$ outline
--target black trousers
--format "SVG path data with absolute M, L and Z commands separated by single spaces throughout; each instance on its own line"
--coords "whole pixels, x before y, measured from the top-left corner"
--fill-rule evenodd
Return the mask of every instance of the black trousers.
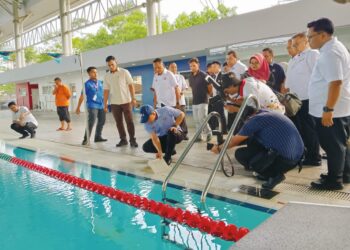
M 91 138 L 91 135 L 93 127 L 97 118 L 97 124 L 95 132 L 95 140 L 101 138 L 102 130 L 105 123 L 106 117 L 106 113 L 105 115 L 104 109 L 90 109 L 89 107 L 88 112 L 88 126 L 90 138 Z M 87 136 L 85 131 L 84 139 L 85 141 Z
M 287 172 L 292 169 L 298 164 L 299 160 L 289 160 L 283 157 L 276 154 L 270 155 L 268 150 L 264 146 L 254 139 L 249 139 L 246 147 L 242 147 L 237 149 L 235 153 L 235 157 L 239 163 L 243 165 L 247 169 L 253 170 L 266 177 L 275 177 L 280 174 L 283 174 Z M 257 159 L 256 156 L 261 156 L 261 159 Z M 271 156 L 271 160 L 267 158 Z M 265 164 L 264 168 L 261 164 Z
M 36 130 L 37 126 L 31 122 L 27 122 L 24 126 L 22 126 L 16 123 L 11 124 L 10 128 L 17 132 L 23 135 L 27 135 L 35 133 L 35 128 Z
M 227 127 L 225 114 L 224 110 L 224 106 L 219 104 L 214 105 L 211 103 L 211 99 L 209 99 L 208 112 L 208 114 L 214 111 L 219 113 L 220 114 L 221 126 L 221 130 L 223 133 L 227 133 Z M 209 126 L 210 126 L 211 130 L 215 130 L 219 125 L 218 119 L 216 117 L 212 117 L 208 122 Z
M 350 179 L 350 148 L 349 144 L 350 128 L 350 115 L 349 117 L 333 118 L 334 125 L 330 127 L 326 127 L 322 126 L 321 122 L 321 118 L 315 118 L 316 122 L 316 129 L 321 146 L 325 151 L 327 155 L 328 177 L 330 181 L 341 181 L 343 177 L 345 179 Z
M 68 108 L 68 106 L 58 106 L 57 109 L 57 113 L 59 117 L 59 120 L 62 121 L 67 121 L 65 122 L 69 123 L 71 122 L 70 115 Z
M 321 160 L 320 149 L 320 145 L 316 130 L 316 122 L 314 118 L 309 113 L 309 100 L 303 100 L 301 108 L 297 114 L 293 117 L 291 119 L 297 128 L 303 140 L 305 146 L 307 150 L 306 152 L 305 159 L 312 161 L 317 161 Z
M 161 144 L 162 150 L 165 154 L 165 159 L 170 159 L 173 152 L 175 148 L 176 144 L 180 143 L 184 138 L 185 134 L 181 131 L 177 130 L 176 132 L 168 131 L 168 133 L 167 134 L 163 136 L 159 136 L 159 139 Z M 152 139 L 147 140 L 143 145 L 143 151 L 147 153 L 156 153 L 158 152 L 154 145 L 153 144 Z

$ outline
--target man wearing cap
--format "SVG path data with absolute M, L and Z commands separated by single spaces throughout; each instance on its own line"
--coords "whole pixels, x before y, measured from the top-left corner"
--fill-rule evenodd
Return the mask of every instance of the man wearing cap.
M 185 116 L 184 112 L 174 108 L 166 106 L 159 108 L 156 111 L 151 105 L 145 105 L 140 108 L 141 118 L 140 122 L 144 124 L 146 130 L 150 135 L 151 138 L 143 144 L 143 151 L 147 153 L 156 153 L 156 158 L 159 159 L 163 158 L 167 165 L 170 165 L 171 161 L 171 156 L 176 153 L 175 148 L 176 144 L 180 143 L 185 137 L 184 133 L 179 126 L 183 120 Z

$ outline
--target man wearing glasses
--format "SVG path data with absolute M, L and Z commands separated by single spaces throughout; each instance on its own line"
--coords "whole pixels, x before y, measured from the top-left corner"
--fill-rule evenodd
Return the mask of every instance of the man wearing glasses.
M 311 183 L 312 187 L 329 190 L 339 190 L 343 188 L 343 183 L 350 183 L 350 146 L 349 142 L 350 126 L 350 56 L 345 46 L 333 36 L 334 28 L 332 21 L 326 18 L 322 18 L 311 22 L 307 26 L 308 29 L 307 34 L 311 49 L 320 49 L 320 56 L 313 69 L 309 84 L 309 113 L 316 119 L 316 130 L 322 147 L 325 151 L 327 155 L 328 174 L 321 174 L 319 181 Z

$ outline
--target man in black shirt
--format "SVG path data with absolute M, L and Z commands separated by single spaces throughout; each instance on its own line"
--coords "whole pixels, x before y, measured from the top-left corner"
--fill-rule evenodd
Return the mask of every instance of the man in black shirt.
M 266 60 L 269 64 L 269 67 L 274 80 L 273 86 L 269 86 L 272 87 L 274 91 L 281 92 L 281 87 L 285 80 L 285 73 L 282 67 L 278 64 L 273 62 L 274 55 L 272 49 L 270 48 L 266 48 L 262 51 Z
M 191 73 L 189 79 L 189 84 L 192 89 L 192 93 L 193 97 L 192 102 L 193 118 L 195 122 L 196 128 L 198 130 L 205 119 L 208 113 L 208 97 L 212 92 L 212 86 L 208 83 L 206 79 L 206 74 L 200 70 L 199 66 L 199 62 L 198 58 L 192 58 L 189 62 Z M 208 142 L 211 138 L 211 131 L 207 123 L 203 130 L 202 136 L 205 136 L 205 138 Z M 198 142 L 202 140 L 202 138 L 198 138 Z

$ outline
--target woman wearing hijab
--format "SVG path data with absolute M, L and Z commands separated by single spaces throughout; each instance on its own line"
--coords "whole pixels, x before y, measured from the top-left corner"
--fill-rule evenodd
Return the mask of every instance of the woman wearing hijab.
M 253 77 L 258 80 L 262 82 L 267 84 L 268 86 L 272 88 L 274 84 L 274 80 L 273 75 L 270 71 L 268 62 L 266 60 L 262 54 L 259 53 L 252 56 L 249 61 L 249 66 L 248 70 L 244 75 L 242 78 Z

